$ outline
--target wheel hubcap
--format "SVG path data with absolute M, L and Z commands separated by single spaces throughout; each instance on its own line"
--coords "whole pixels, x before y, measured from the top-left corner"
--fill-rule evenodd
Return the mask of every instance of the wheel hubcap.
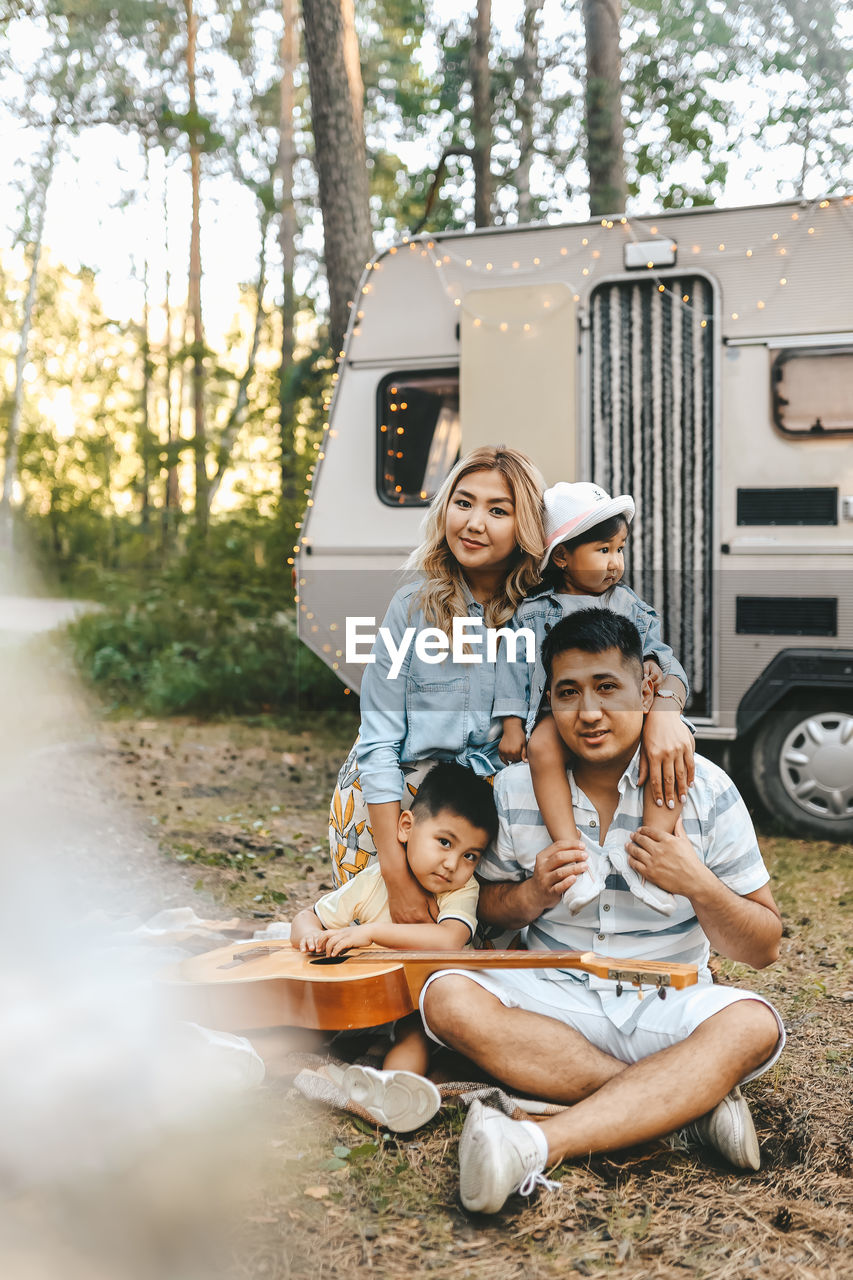
M 780 775 L 784 788 L 793 801 L 808 814 L 830 820 L 853 817 L 853 715 L 843 712 L 824 712 L 805 719 L 792 730 L 783 743 L 780 759 Z

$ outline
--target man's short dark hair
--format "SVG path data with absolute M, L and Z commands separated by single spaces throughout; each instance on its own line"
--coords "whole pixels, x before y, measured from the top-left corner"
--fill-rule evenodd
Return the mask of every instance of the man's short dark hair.
M 568 650 L 578 650 L 588 653 L 597 654 L 609 649 L 617 649 L 625 659 L 636 662 L 642 673 L 643 659 L 642 643 L 637 628 L 630 620 L 608 609 L 591 608 L 578 611 L 565 617 L 555 625 L 546 637 L 542 647 L 541 658 L 546 675 L 546 687 L 550 685 L 553 662 L 556 656 Z
M 489 844 L 496 838 L 498 827 L 498 818 L 491 784 L 468 768 L 455 762 L 439 762 L 430 770 L 421 783 L 411 805 L 411 811 L 416 818 L 422 815 L 435 818 L 444 810 L 466 820 L 473 826 L 486 832 Z

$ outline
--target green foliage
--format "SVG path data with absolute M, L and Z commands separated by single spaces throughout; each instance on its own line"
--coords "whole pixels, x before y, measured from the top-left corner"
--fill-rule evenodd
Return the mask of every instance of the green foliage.
M 634 0 L 623 6 L 622 34 L 626 166 L 629 194 L 650 208 L 687 207 L 713 203 L 723 192 L 731 158 L 748 138 L 769 150 L 779 142 L 803 147 L 803 181 L 809 176 L 814 190 L 829 191 L 849 186 L 851 38 L 840 23 L 840 0 Z M 419 222 L 438 157 L 450 147 L 471 147 L 470 12 L 442 25 L 431 10 L 407 0 L 360 0 L 361 40 L 372 167 L 373 207 L 382 226 L 405 231 Z M 491 58 L 495 222 L 511 222 L 517 216 L 523 141 L 533 152 L 530 216 L 535 219 L 562 212 L 584 189 L 583 141 L 584 35 L 577 4 L 562 0 L 563 23 L 555 23 L 553 8 L 535 43 L 535 68 L 524 68 L 521 44 L 524 5 L 518 5 L 519 25 L 515 33 L 493 31 Z M 452 158 L 429 218 L 429 230 L 472 226 L 472 168 L 466 158 Z M 431 145 L 431 164 L 410 170 L 395 147 L 416 137 Z M 780 194 L 795 195 L 790 179 Z
M 186 100 L 186 8 L 167 0 L 32 0 L 22 15 L 3 5 L 14 21 L 31 22 L 40 51 L 24 76 L 1 51 L 5 108 L 34 133 L 29 179 L 21 184 L 20 242 L 31 243 L 27 193 L 43 175 L 39 136 L 73 150 L 75 134 L 98 123 L 135 136 L 143 153 L 153 239 L 178 240 L 187 228 L 154 224 L 175 170 L 185 166 L 190 136 L 203 146 L 203 183 L 226 174 L 253 192 L 271 277 L 242 287 L 231 330 L 216 349 L 204 349 L 207 474 L 223 473 L 205 542 L 197 541 L 190 514 L 195 455 L 187 366 L 195 352 L 182 319 L 181 285 L 171 280 L 168 338 L 164 338 L 164 297 L 144 245 L 128 246 L 134 271 L 149 291 L 150 319 L 117 322 L 103 310 L 92 269 L 67 270 L 43 253 L 28 351 L 15 492 L 27 541 L 54 589 L 107 602 L 106 612 L 79 625 L 74 638 L 83 668 L 109 700 L 152 709 L 218 710 L 284 706 L 303 686 L 319 703 L 338 696 L 338 683 L 303 649 L 276 612 L 292 598 L 288 567 L 321 443 L 333 368 L 325 352 L 324 285 L 316 247 L 319 218 L 305 68 L 296 67 L 297 352 L 281 380 L 275 220 L 281 197 L 278 162 L 280 5 L 277 0 L 193 0 L 199 23 L 199 103 L 191 114 Z M 837 189 L 849 171 L 850 38 L 839 0 L 635 0 L 623 6 L 622 47 L 629 193 L 646 207 L 685 207 L 713 202 L 724 188 L 731 156 L 750 138 L 767 149 L 792 143 L 802 148 L 802 184 Z M 472 147 L 470 9 L 443 23 L 432 6 L 410 0 L 356 0 L 374 224 L 388 238 L 421 222 L 435 166 L 445 149 Z M 562 216 L 582 190 L 584 44 L 580 5 L 557 0 L 531 42 L 540 5 L 520 3 L 515 31 L 494 25 L 491 61 L 496 222 Z M 0 446 L 5 440 L 27 277 L 11 252 L 0 265 Z M 462 229 L 472 222 L 472 172 L 468 156 L 451 156 L 427 226 Z M 261 324 L 257 358 L 248 368 L 259 291 Z M 524 55 L 524 15 L 533 60 Z M 741 106 L 751 85 L 755 93 L 748 113 Z
M 115 589 L 107 607 L 77 619 L 67 630 L 78 669 L 109 706 L 134 708 L 150 714 L 289 714 L 344 705 L 344 688 L 328 668 L 298 641 L 291 614 L 271 609 L 270 589 L 229 580 L 233 567 L 227 566 L 212 582 L 201 576 L 180 583 L 174 576 L 158 578 L 135 600 L 124 587 Z

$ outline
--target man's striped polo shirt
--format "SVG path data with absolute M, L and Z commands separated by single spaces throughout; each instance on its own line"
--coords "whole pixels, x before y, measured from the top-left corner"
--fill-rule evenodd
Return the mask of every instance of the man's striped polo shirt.
M 675 895 L 675 911 L 666 917 L 632 895 L 623 876 L 611 868 L 602 894 L 573 917 L 562 901 L 539 917 L 526 930 L 526 944 L 533 949 L 593 951 L 603 955 L 697 964 L 700 982 L 710 982 L 709 943 L 686 896 Z M 708 759 L 695 756 L 695 780 L 683 809 L 683 825 L 697 856 L 731 890 L 741 896 L 757 891 L 769 878 L 745 804 L 728 776 Z M 499 836 L 478 865 L 477 876 L 484 881 L 522 881 L 532 874 L 537 854 L 552 843 L 537 806 L 528 764 L 515 764 L 498 773 L 493 787 L 499 816 Z M 599 854 L 607 857 L 608 849 L 624 846 L 630 834 L 642 825 L 643 792 L 637 785 L 639 749 L 619 781 L 619 802 Z M 582 981 L 600 992 L 603 1009 L 614 1024 L 629 1031 L 641 1002 L 627 989 L 621 998 L 616 996 L 615 983 L 571 970 L 540 970 L 541 976 L 551 982 Z M 599 818 L 595 807 L 570 776 L 576 825 L 587 844 L 600 844 Z

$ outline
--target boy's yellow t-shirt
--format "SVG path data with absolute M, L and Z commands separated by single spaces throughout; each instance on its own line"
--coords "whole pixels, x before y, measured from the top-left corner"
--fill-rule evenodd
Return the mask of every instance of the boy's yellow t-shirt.
M 375 922 L 391 922 L 387 890 L 378 865 L 373 865 L 363 870 L 337 889 L 319 898 L 313 909 L 325 928 L 330 929 Z M 478 882 L 472 874 L 471 879 L 459 889 L 435 896 L 439 909 L 438 922 L 447 919 L 457 919 L 468 925 L 473 937 L 477 926 L 476 914 L 479 890 Z

